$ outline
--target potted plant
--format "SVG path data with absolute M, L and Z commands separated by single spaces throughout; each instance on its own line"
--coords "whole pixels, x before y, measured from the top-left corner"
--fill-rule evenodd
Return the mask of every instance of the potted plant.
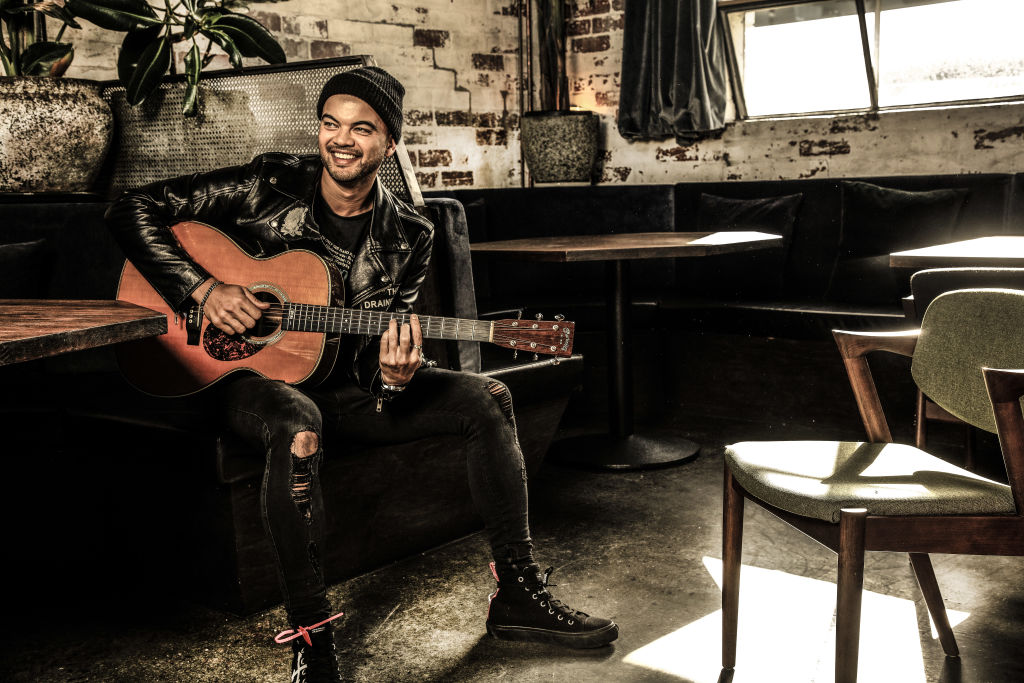
M 0 130 L 0 192 L 84 192 L 92 186 L 109 144 L 113 126 L 112 116 L 96 81 L 62 78 L 74 56 L 73 45 L 62 41 L 66 28 L 81 28 L 78 19 L 85 20 L 103 29 L 125 33 L 117 60 L 117 71 L 129 104 L 138 105 L 154 92 L 167 71 L 173 68 L 173 46 L 179 42 L 188 45 L 184 61 L 186 92 L 183 115 L 196 114 L 202 68 L 212 59 L 211 50 L 215 44 L 225 50 L 234 66 L 240 69 L 243 57 L 255 57 L 271 63 L 285 62 L 284 52 L 272 35 L 256 20 L 232 10 L 238 0 L 185 0 L 155 8 L 143 0 L 0 0 L 0 58 L 6 77 L 0 77 L 0 119 L 12 123 Z M 47 16 L 61 24 L 52 41 L 48 36 Z
M 589 182 L 597 152 L 598 117 L 594 112 L 570 109 L 566 65 L 566 32 L 564 0 L 532 0 L 536 41 L 531 40 L 531 52 L 536 42 L 539 70 L 538 109 L 524 113 L 521 123 L 522 146 L 527 165 L 535 182 Z

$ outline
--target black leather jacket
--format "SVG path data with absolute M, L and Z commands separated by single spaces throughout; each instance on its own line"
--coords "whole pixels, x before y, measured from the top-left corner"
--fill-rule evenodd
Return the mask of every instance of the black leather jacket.
M 123 194 L 106 212 L 107 223 L 124 253 L 175 311 L 182 313 L 194 304 L 190 294 L 211 275 L 191 259 L 167 228 L 187 219 L 206 223 L 225 232 L 253 257 L 269 257 L 299 247 L 327 257 L 312 211 L 323 163 L 317 155 L 296 156 L 274 153 L 258 156 L 248 164 L 162 181 Z M 390 193 L 379 181 L 375 185 L 374 209 L 368 237 L 358 250 L 347 280 L 346 306 L 410 312 L 428 267 L 433 237 L 432 224 Z M 365 337 L 343 345 L 339 364 L 358 385 L 379 395 L 377 341 Z

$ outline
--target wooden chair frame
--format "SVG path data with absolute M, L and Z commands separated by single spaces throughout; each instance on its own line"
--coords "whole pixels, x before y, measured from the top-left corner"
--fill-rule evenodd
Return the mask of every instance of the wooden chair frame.
M 1024 370 L 983 368 L 984 378 L 994 410 L 999 440 L 1017 514 L 996 515 L 875 516 L 862 509 L 842 509 L 838 524 L 792 514 L 767 504 L 743 489 L 725 467 L 723 511 L 723 624 L 722 665 L 726 670 L 735 668 L 744 499 L 751 500 L 838 554 L 835 679 L 837 683 L 856 683 L 865 551 L 906 551 L 947 657 L 959 654 L 928 553 L 995 555 L 1024 555 L 1024 418 L 1019 401 L 1024 394 Z M 893 442 L 865 355 L 878 350 L 912 357 L 920 330 L 891 333 L 834 331 L 835 336 L 870 442 Z

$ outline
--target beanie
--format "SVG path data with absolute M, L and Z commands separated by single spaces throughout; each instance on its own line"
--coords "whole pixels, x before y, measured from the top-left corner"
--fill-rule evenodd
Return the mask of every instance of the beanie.
M 396 142 L 400 140 L 402 124 L 402 105 L 405 89 L 399 81 L 381 68 L 374 66 L 363 66 L 337 74 L 327 81 L 322 90 L 317 105 L 318 118 L 322 116 L 324 106 L 328 98 L 337 94 L 348 94 L 363 100 L 378 114 L 388 128 L 388 132 Z

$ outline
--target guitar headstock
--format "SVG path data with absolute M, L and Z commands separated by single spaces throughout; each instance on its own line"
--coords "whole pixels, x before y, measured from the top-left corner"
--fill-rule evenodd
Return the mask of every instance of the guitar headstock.
M 554 356 L 558 358 L 571 357 L 575 327 L 575 322 L 566 321 L 557 315 L 552 321 L 541 320 L 505 319 L 494 321 L 491 341 L 496 345 L 513 350 Z

